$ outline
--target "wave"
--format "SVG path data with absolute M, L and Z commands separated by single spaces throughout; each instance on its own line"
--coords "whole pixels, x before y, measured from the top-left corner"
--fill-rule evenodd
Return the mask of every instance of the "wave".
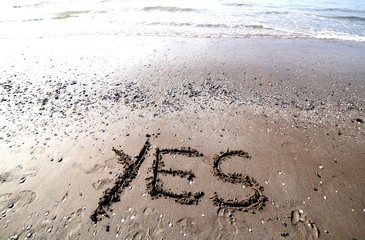
M 358 21 L 365 21 L 365 18 L 364 17 L 352 16 L 336 16 L 332 18 L 341 19 L 353 20 Z
M 24 22 L 38 21 L 48 20 L 44 18 L 32 18 L 34 19 L 28 19 L 22 21 Z
M 272 15 L 286 15 L 293 14 L 293 12 L 285 11 L 260 11 L 262 12 L 257 12 L 257 14 L 261 14 Z
M 222 5 L 229 6 L 239 7 L 248 6 L 253 6 L 253 4 L 243 3 L 226 3 Z
M 253 24 L 251 25 L 242 25 L 246 28 L 259 29 L 269 29 L 271 28 L 267 28 L 262 25 L 257 25 Z
M 318 8 L 320 9 L 310 9 L 308 10 L 315 11 L 320 11 L 333 12 L 337 12 L 354 13 L 364 13 L 364 11 L 352 9 L 344 8 L 322 8 L 324 9 Z
M 229 26 L 225 24 L 195 24 L 196 27 L 203 28 L 229 28 Z
M 191 8 L 184 8 L 168 6 L 148 6 L 150 7 L 145 7 L 144 6 L 143 11 L 160 11 L 177 12 L 188 12 L 195 11 L 195 9 Z
M 183 22 L 179 23 L 175 22 L 152 22 L 150 23 L 146 22 L 141 23 L 145 25 L 160 26 L 179 26 L 177 27 L 182 26 L 190 26 L 194 25 L 193 23 Z
M 152 23 L 147 22 L 143 22 L 142 25 L 154 26 L 158 26 L 185 27 L 201 28 L 210 29 L 208 28 L 215 29 L 231 29 L 240 30 L 249 29 L 254 30 L 252 29 L 261 30 L 273 30 L 273 28 L 269 27 L 265 27 L 264 25 L 260 24 L 232 24 L 232 25 L 220 23 L 216 24 L 202 23 L 182 22 L 150 22 Z
M 56 13 L 56 17 L 53 18 L 55 19 L 65 19 L 73 17 L 77 17 L 82 14 L 90 13 L 91 11 L 86 10 L 84 11 L 67 11 Z
M 365 41 L 365 36 L 356 35 L 343 33 L 324 32 L 323 32 L 319 32 L 309 37 L 311 38 L 327 40 L 336 40 L 347 41 L 360 42 L 364 43 Z
M 248 29 L 246 28 L 253 29 L 266 29 L 268 30 L 273 28 L 265 27 L 263 26 L 265 25 L 257 24 L 234 24 L 232 25 L 220 23 L 220 24 L 199 23 L 185 22 L 179 22 L 181 23 L 175 22 L 153 22 L 151 23 L 144 23 L 145 25 L 164 26 L 176 26 L 178 27 L 191 26 L 199 28 L 213 28 L 217 29 L 221 28 L 230 29 Z
M 74 32 L 60 31 L 56 33 L 54 32 L 43 35 L 40 37 L 64 37 L 69 36 L 96 35 L 110 35 L 133 36 L 152 36 L 171 37 L 194 38 L 262 38 L 285 39 L 313 39 L 324 40 L 345 41 L 349 41 L 363 43 L 365 44 L 365 36 L 355 35 L 344 33 L 328 31 L 316 32 L 308 33 L 310 32 L 294 32 L 285 30 L 273 29 L 258 29 L 245 31 L 241 31 L 241 29 L 235 29 L 238 31 L 229 31 L 233 29 L 216 29 L 212 31 L 201 31 L 192 26 L 192 29 L 188 29 L 182 28 L 183 29 L 176 28 L 173 30 L 166 31 L 166 28 L 154 28 L 148 29 L 144 28 L 143 30 L 136 28 L 125 31 L 121 29 L 111 32 L 110 30 L 106 31 L 92 31 Z M 36 36 L 20 37 L 18 34 L 13 36 L 0 36 L 0 39 L 26 39 L 38 38 L 41 36 L 34 35 Z M 188 23 L 189 27 L 192 24 Z M 219 25 L 217 24 L 213 26 Z
M 47 4 L 45 3 L 50 3 L 46 1 L 43 1 L 35 4 L 21 5 L 15 5 L 11 7 L 16 8 L 25 8 L 40 7 L 42 5 Z

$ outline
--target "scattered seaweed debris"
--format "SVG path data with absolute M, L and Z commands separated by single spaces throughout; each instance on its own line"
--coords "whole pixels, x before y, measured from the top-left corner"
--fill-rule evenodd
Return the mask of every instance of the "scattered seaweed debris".
M 139 154 L 135 157 L 135 161 L 126 166 L 124 174 L 119 176 L 116 180 L 113 187 L 105 190 L 103 197 L 99 198 L 99 202 L 97 207 L 90 217 L 92 222 L 96 223 L 101 219 L 100 215 L 108 217 L 107 211 L 113 203 L 120 201 L 120 195 L 126 187 L 128 187 L 130 184 L 136 177 L 139 169 L 145 159 L 146 154 L 149 150 L 150 146 L 149 140 L 147 140 L 144 145 Z M 122 151 L 116 151 L 112 150 L 121 158 L 129 159 L 131 158 Z
M 227 150 L 226 152 L 221 152 L 221 155 L 215 157 L 213 163 L 213 173 L 221 179 L 227 182 L 235 184 L 242 183 L 245 187 L 249 187 L 255 192 L 247 198 L 242 200 L 234 199 L 230 199 L 226 200 L 218 196 L 216 192 L 210 197 L 212 200 L 214 205 L 225 208 L 234 208 L 243 211 L 247 211 L 257 209 L 262 209 L 266 200 L 266 197 L 262 193 L 263 187 L 258 184 L 254 178 L 250 177 L 245 174 L 237 173 L 223 173 L 220 168 L 220 164 L 224 161 L 229 159 L 235 156 L 242 157 L 248 159 L 252 157 L 248 153 L 241 150 L 231 151 Z
M 153 168 L 152 166 L 153 176 L 147 179 L 147 189 L 151 196 L 156 198 L 161 197 L 172 198 L 178 203 L 188 205 L 197 204 L 200 198 L 204 197 L 204 192 L 199 191 L 195 193 L 189 192 L 174 193 L 170 191 L 163 189 L 163 182 L 158 178 L 158 174 L 177 176 L 182 178 L 186 178 L 188 181 L 192 181 L 196 176 L 190 171 L 176 170 L 168 169 L 161 169 L 164 165 L 162 158 L 162 154 L 178 155 L 182 155 L 190 157 L 200 157 L 205 156 L 196 150 L 191 148 L 173 149 L 162 149 L 156 148 L 156 158 L 153 162 Z

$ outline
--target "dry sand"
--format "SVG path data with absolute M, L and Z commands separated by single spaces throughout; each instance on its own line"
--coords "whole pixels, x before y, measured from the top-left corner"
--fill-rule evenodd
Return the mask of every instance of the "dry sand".
M 0 233 L 1 239 L 283 239 L 365 239 L 365 234 L 365 133 L 364 129 L 365 113 L 365 48 L 362 44 L 303 40 L 244 39 L 186 39 L 145 37 L 84 36 L 72 37 L 20 40 L 1 40 L 0 80 Z

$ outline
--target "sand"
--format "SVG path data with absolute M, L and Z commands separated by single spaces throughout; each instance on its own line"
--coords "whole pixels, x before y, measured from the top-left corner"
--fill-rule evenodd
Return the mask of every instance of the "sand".
M 188 39 L 156 37 L 85 36 L 18 40 L 1 40 L 0 80 L 0 225 L 1 239 L 260 239 L 365 239 L 365 162 L 364 110 L 365 104 L 365 45 L 356 43 L 303 40 L 256 39 Z

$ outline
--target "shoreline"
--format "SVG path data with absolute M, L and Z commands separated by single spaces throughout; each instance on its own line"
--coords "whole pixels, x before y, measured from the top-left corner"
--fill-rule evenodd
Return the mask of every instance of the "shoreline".
M 241 239 L 285 238 L 292 239 L 327 239 L 362 238 L 365 233 L 360 223 L 365 221 L 363 197 L 365 190 L 361 183 L 365 181 L 363 157 L 365 141 L 364 120 L 365 94 L 364 45 L 345 42 L 333 43 L 301 40 L 229 39 L 197 39 L 145 37 L 102 36 L 86 41 L 89 37 L 20 41 L 23 45 L 0 45 L 5 57 L 0 60 L 1 82 L 1 125 L 0 155 L 3 160 L 0 164 L 0 198 L 1 222 L 6 237 L 53 238 L 86 238 L 183 239 L 187 237 L 195 239 L 218 238 Z M 238 155 L 224 161 L 220 170 L 225 173 L 241 173 L 254 179 L 267 199 L 260 209 L 246 211 L 233 207 L 215 206 L 209 198 L 216 193 L 224 199 L 246 199 L 253 193 L 250 184 L 226 182 L 215 175 L 214 159 L 228 149 L 247 152 L 252 158 L 244 159 Z M 161 168 L 190 172 L 195 175 L 188 182 L 184 176 L 159 173 L 157 186 L 170 192 L 205 192 L 195 205 L 178 204 L 170 195 L 152 196 L 148 189 L 148 178 L 153 177 L 154 156 L 158 149 L 180 149 L 189 147 L 204 154 L 200 157 L 190 157 L 174 154 L 161 156 L 164 164 Z M 113 187 L 128 165 L 113 152 L 112 148 L 122 151 L 132 159 L 137 156 L 148 137 L 152 145 L 132 182 L 119 194 L 121 201 L 111 204 L 107 211 L 109 218 L 101 214 L 99 222 L 95 226 L 90 217 L 107 189 Z
M 92 33 L 86 33 L 84 34 L 75 34 L 55 36 L 46 36 L 24 37 L 19 38 L 11 37 L 0 37 L 0 41 L 27 41 L 46 40 L 66 38 L 87 38 L 91 37 L 102 38 L 126 38 L 124 39 L 133 38 L 168 39 L 182 39 L 218 40 L 232 40 L 245 41 L 258 40 L 271 41 L 269 40 L 278 41 L 299 41 L 317 43 L 334 43 L 341 44 L 352 45 L 352 44 L 361 46 L 365 44 L 365 41 L 352 40 L 348 40 L 333 38 L 325 38 L 303 37 L 294 37 L 254 36 L 239 36 L 235 37 L 227 36 L 185 36 L 153 35 L 128 35 L 124 34 Z

